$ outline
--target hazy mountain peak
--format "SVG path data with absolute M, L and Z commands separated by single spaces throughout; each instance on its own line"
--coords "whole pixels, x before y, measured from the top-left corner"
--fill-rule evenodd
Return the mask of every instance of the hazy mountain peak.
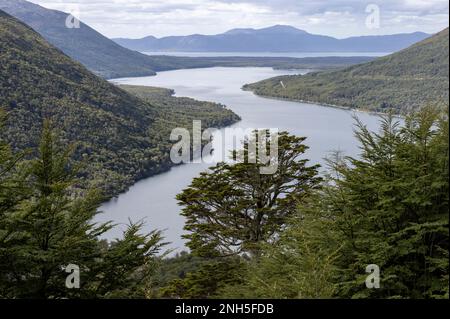
M 235 28 L 237 29 L 233 29 L 226 32 L 224 34 L 232 35 L 237 34 L 250 34 L 256 31 L 255 29 L 251 28 Z
M 269 27 L 260 29 L 257 31 L 276 33 L 294 33 L 298 34 L 301 33 L 306 34 L 307 32 L 303 30 L 295 28 L 295 27 L 287 25 L 276 25 Z
M 403 34 L 380 36 L 364 36 L 345 39 L 338 39 L 328 36 L 312 34 L 288 25 L 276 25 L 260 29 L 248 28 L 236 28 L 222 34 L 210 35 L 168 36 L 156 40 L 151 38 L 135 39 L 112 39 L 119 44 L 130 49 L 140 51 L 150 51 L 225 52 L 393 52 L 398 51 L 426 38 L 428 35 L 424 33 Z
M 271 34 L 275 33 L 292 34 L 306 34 L 307 32 L 288 25 L 275 25 L 273 26 L 259 29 L 247 28 L 238 28 L 230 30 L 229 31 L 224 33 L 224 34 L 231 35 L 250 34 L 261 33 Z

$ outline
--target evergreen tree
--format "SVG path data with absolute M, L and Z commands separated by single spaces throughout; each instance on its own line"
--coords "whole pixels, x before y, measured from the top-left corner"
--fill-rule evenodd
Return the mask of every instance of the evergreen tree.
M 142 223 L 132 224 L 125 233 L 123 239 L 119 239 L 109 245 L 98 238 L 113 226 L 109 223 L 98 225 L 92 222 L 103 199 L 96 191 L 80 192 L 76 190 L 77 183 L 76 170 L 70 159 L 74 146 L 64 151 L 60 151 L 48 120 L 44 125 L 38 157 L 20 166 L 20 171 L 26 171 L 27 178 L 24 182 L 25 195 L 20 198 L 15 205 L 9 205 L 3 209 L 5 201 L 2 200 L 2 215 L 0 215 L 0 247 L 1 259 L 0 296 L 7 298 L 108 298 L 117 297 L 144 298 L 151 283 L 150 278 L 156 267 L 157 255 L 164 245 L 160 232 L 154 231 L 147 235 L 141 235 Z M 65 285 L 69 274 L 64 270 L 69 264 L 80 268 L 80 288 L 70 289 Z M 7 191 L 16 193 L 9 182 L 2 179 L 2 195 Z M 10 162 L 3 149 L 1 155 L 2 168 Z
M 448 254 L 449 250 L 448 165 L 448 115 L 435 108 L 429 107 L 407 118 L 402 126 L 391 114 L 383 119 L 380 133 L 372 133 L 359 122 L 356 135 L 361 145 L 361 156 L 357 158 L 343 158 L 338 155 L 330 161 L 330 177 L 327 184 L 308 201 L 301 205 L 295 218 L 290 220 L 286 231 L 275 246 L 269 246 L 264 249 L 261 258 L 249 266 L 244 285 L 229 288 L 223 292 L 231 296 L 288 297 L 394 298 L 448 298 L 449 268 Z M 367 278 L 366 267 L 372 263 L 380 267 L 380 289 L 367 289 L 365 282 Z
M 142 222 L 136 223 L 131 223 L 125 231 L 122 239 L 117 239 L 102 249 L 101 256 L 92 267 L 88 274 L 89 275 L 86 286 L 87 296 L 93 298 L 136 298 L 140 299 L 152 296 L 154 288 L 154 279 L 155 273 L 159 266 L 160 260 L 164 255 L 157 257 L 161 252 L 163 248 L 166 244 L 163 240 L 161 232 L 156 230 L 146 234 L 141 234 L 144 225 Z
M 288 217 L 294 213 L 299 202 L 318 186 L 320 179 L 317 175 L 318 166 L 308 166 L 308 160 L 300 158 L 308 148 L 303 143 L 305 139 L 293 136 L 283 132 L 276 136 L 270 135 L 265 132 L 258 132 L 263 135 L 263 139 L 256 137 L 252 140 L 246 141 L 244 150 L 232 155 L 239 160 L 236 164 L 220 163 L 207 172 L 194 179 L 190 186 L 177 196 L 179 202 L 183 207 L 182 215 L 186 217 L 186 224 L 185 229 L 190 233 L 184 237 L 189 240 L 187 246 L 196 254 L 207 257 L 240 255 L 242 253 L 253 255 L 257 254 L 259 244 L 273 240 L 282 229 Z M 260 152 L 268 151 L 271 143 L 278 142 L 278 157 L 270 159 L 270 163 L 278 165 L 278 169 L 272 174 L 263 174 L 261 170 L 265 165 L 260 159 L 264 156 Z M 250 143 L 254 143 L 255 148 L 249 147 Z
M 24 153 L 17 155 L 13 155 L 8 144 L 4 142 L 0 138 L 0 298 L 7 296 L 5 289 L 8 285 L 11 279 L 11 265 L 16 254 L 15 249 L 17 246 L 22 244 L 26 241 L 22 236 L 18 236 L 14 224 L 16 217 L 14 213 L 22 199 L 26 197 L 28 193 L 24 185 L 25 174 L 17 170 L 17 163 L 23 159 Z M 0 129 L 2 129 L 7 114 L 0 108 Z
M 187 274 L 185 278 L 172 281 L 161 290 L 162 296 L 176 298 L 211 298 L 219 296 L 220 292 L 228 286 L 239 285 L 245 268 L 243 257 L 254 258 L 259 257 L 261 245 L 274 241 L 283 229 L 287 220 L 296 210 L 298 203 L 303 201 L 319 184 L 321 179 L 317 175 L 318 166 L 308 166 L 308 160 L 300 158 L 308 148 L 303 143 L 305 139 L 293 136 L 285 132 L 273 136 L 266 131 L 256 132 L 255 138 L 244 141 L 244 149 L 231 154 L 238 162 L 234 164 L 220 163 L 208 172 L 193 180 L 192 184 L 177 197 L 183 207 L 183 214 L 187 219 L 185 229 L 190 232 L 186 237 L 193 254 L 209 259 L 208 263 L 200 265 L 198 269 Z M 269 158 L 268 164 L 261 160 L 270 150 L 274 143 L 278 143 L 278 154 Z M 277 166 L 277 170 L 270 174 L 264 174 L 261 168 L 266 167 L 269 163 Z
M 360 159 L 349 158 L 345 161 L 331 161 L 332 166 L 337 173 L 337 178 L 333 179 L 335 186 L 330 188 L 325 199 L 329 204 L 330 214 L 335 220 L 341 241 L 344 245 L 338 265 L 340 269 L 339 286 L 339 294 L 346 297 L 413 298 L 430 298 L 448 295 L 448 175 L 448 116 L 443 114 L 437 109 L 429 107 L 407 118 L 403 128 L 392 116 L 388 116 L 383 120 L 381 134 L 370 133 L 360 122 L 357 136 L 362 146 L 362 155 Z M 367 275 L 364 269 L 370 264 L 377 264 L 381 270 L 381 289 L 366 289 L 364 282 Z

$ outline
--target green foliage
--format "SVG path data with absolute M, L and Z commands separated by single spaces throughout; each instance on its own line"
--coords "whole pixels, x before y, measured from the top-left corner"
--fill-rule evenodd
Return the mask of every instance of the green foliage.
M 295 299 L 315 299 L 335 297 L 336 289 L 333 280 L 337 269 L 335 262 L 340 253 L 340 244 L 330 230 L 333 226 L 331 220 L 318 218 L 318 216 L 309 212 L 308 206 L 312 205 L 320 199 L 315 196 L 310 196 L 302 206 L 301 213 L 289 219 L 286 229 L 282 232 L 278 242 L 264 245 L 261 256 L 248 261 L 242 271 L 244 278 L 240 284 L 227 286 L 219 292 L 220 296 L 226 298 L 250 299 L 254 298 Z
M 87 297 L 92 298 L 146 298 L 151 296 L 153 288 L 153 280 L 156 270 L 159 266 L 159 257 L 155 258 L 162 250 L 165 245 L 160 231 L 153 231 L 148 234 L 140 234 L 141 230 L 144 225 L 141 223 L 130 223 L 130 225 L 123 235 L 123 239 L 113 241 L 110 245 L 102 249 L 100 259 L 89 271 L 85 288 Z
M 43 119 L 49 118 L 59 130 L 62 144 L 75 143 L 77 147 L 73 157 L 78 161 L 89 160 L 90 164 L 79 173 L 83 178 L 80 187 L 88 188 L 90 183 L 95 188 L 99 188 L 109 197 L 124 191 L 138 180 L 168 170 L 172 164 L 169 159 L 169 136 L 172 129 L 186 124 L 186 120 L 193 118 L 220 126 L 226 125 L 236 122 L 239 118 L 221 105 L 165 96 L 146 94 L 146 102 L 95 76 L 50 45 L 34 31 L 4 13 L 0 13 L 0 105 L 5 107 L 9 115 L 2 137 L 12 145 L 14 151 L 32 148 L 36 156 Z M 170 115 L 175 109 L 177 114 Z
M 387 117 L 383 122 L 381 134 L 373 134 L 360 124 L 357 136 L 363 148 L 362 159 L 351 158 L 344 162 L 330 162 L 339 176 L 332 180 L 336 184 L 327 196 L 334 204 L 330 209 L 345 244 L 339 266 L 342 272 L 340 292 L 343 296 L 362 297 L 394 297 L 429 298 L 448 295 L 448 195 L 448 116 L 432 108 L 426 108 L 418 113 L 408 117 L 402 129 L 392 117 Z M 382 270 L 382 288 L 378 290 L 366 290 L 361 283 L 362 276 L 358 276 L 367 265 L 372 263 L 380 266 Z
M 23 176 L 17 172 L 16 164 L 22 160 L 26 153 L 21 153 L 17 155 L 13 154 L 9 145 L 0 138 L 0 214 L 5 215 L 10 208 L 15 207 L 22 197 L 23 195 L 21 184 Z M 0 108 L 0 128 L 3 128 L 6 116 L 4 111 Z
M 188 273 L 194 271 L 202 265 L 208 262 L 208 260 L 191 254 L 184 251 L 173 256 L 161 260 L 158 270 L 156 274 L 153 278 L 155 284 L 159 287 L 163 287 L 173 280 L 178 279 L 184 279 Z
M 237 164 L 220 163 L 207 172 L 194 179 L 190 187 L 176 197 L 183 207 L 182 215 L 186 217 L 186 224 L 185 228 L 189 233 L 184 237 L 190 241 L 186 244 L 195 254 L 208 257 L 237 255 L 243 253 L 257 254 L 259 244 L 273 240 L 285 223 L 287 218 L 296 210 L 296 205 L 314 189 L 318 186 L 320 180 L 317 176 L 317 166 L 307 167 L 308 160 L 300 158 L 308 148 L 303 143 L 305 139 L 292 136 L 284 131 L 276 136 L 263 136 L 263 145 L 258 138 L 250 142 L 256 144 L 256 151 L 265 145 L 270 146 L 277 138 L 278 144 L 278 157 L 276 161 L 278 168 L 274 174 L 262 174 L 261 169 L 264 165 L 261 161 L 261 154 L 251 154 L 247 143 L 244 151 L 237 155 L 240 159 Z M 254 163 L 247 159 L 253 155 L 255 159 Z
M 366 110 L 384 112 L 392 108 L 396 113 L 407 114 L 425 105 L 436 102 L 448 104 L 449 94 L 449 39 L 448 28 L 436 35 L 400 52 L 364 64 L 352 66 L 342 70 L 308 74 L 303 76 L 286 76 L 265 80 L 254 84 L 246 85 L 245 89 L 251 90 L 259 95 L 340 106 Z
M 297 204 L 305 199 L 320 184 L 320 179 L 317 175 L 317 166 L 307 166 L 308 161 L 300 158 L 308 148 L 303 143 L 305 139 L 296 137 L 283 132 L 274 136 L 262 131 L 257 133 L 253 140 L 247 140 L 242 151 L 232 154 L 233 158 L 239 159 L 237 164 L 221 163 L 194 179 L 190 187 L 176 197 L 184 208 L 182 213 L 187 219 L 185 229 L 190 232 L 184 237 L 189 240 L 188 245 L 194 255 L 203 257 L 194 269 L 162 286 L 159 292 L 161 296 L 172 298 L 212 298 L 221 296 L 221 292 L 230 287 L 241 285 L 246 266 L 245 258 L 255 258 L 259 256 L 262 244 L 274 241 L 285 225 L 287 220 L 296 210 Z M 278 159 L 270 158 L 271 164 L 278 163 L 278 170 L 273 174 L 263 174 L 260 169 L 268 164 L 261 163 L 262 152 L 269 151 L 271 143 L 278 142 Z M 249 143 L 254 143 L 255 149 L 251 148 Z M 252 157 L 257 161 L 250 161 Z
M 449 183 L 448 113 L 444 114 L 438 109 L 429 107 L 408 117 L 402 128 L 391 114 L 383 119 L 381 133 L 371 133 L 359 122 L 356 135 L 361 143 L 361 158 L 342 158 L 338 155 L 330 161 L 331 172 L 327 185 L 299 207 L 298 214 L 289 222 L 278 243 L 264 248 L 261 258 L 250 263 L 244 285 L 229 287 L 224 291 L 226 296 L 297 298 L 337 297 L 342 298 L 448 298 L 449 272 L 448 252 L 449 248 Z M 366 267 L 371 264 L 377 264 L 381 270 L 381 289 L 366 289 L 365 282 L 367 276 Z
M 154 231 L 147 235 L 139 235 L 143 224 L 132 224 L 121 239 L 109 244 L 100 241 L 99 236 L 111 229 L 110 223 L 98 225 L 91 223 L 103 199 L 97 191 L 75 192 L 76 178 L 76 166 L 70 158 L 73 148 L 62 151 L 57 146 L 56 140 L 47 121 L 44 125 L 39 151 L 39 157 L 17 165 L 11 162 L 11 158 L 3 144 L 0 153 L 0 165 L 2 172 L 0 183 L 1 196 L 0 205 L 0 298 L 46 298 L 50 299 L 69 298 L 80 298 L 145 297 L 151 283 L 150 278 L 156 268 L 156 256 L 164 246 L 160 232 Z M 68 275 L 64 270 L 69 263 L 80 267 L 81 285 L 79 289 L 69 290 L 65 284 Z M 4 198 L 4 194 L 15 194 L 11 199 Z
M 163 287 L 159 293 L 161 297 L 175 299 L 179 298 L 188 299 L 199 299 L 218 298 L 219 294 L 218 293 L 228 285 L 235 285 L 241 282 L 241 276 L 244 266 L 238 258 L 228 258 L 221 260 L 212 260 L 202 264 L 194 271 L 187 273 L 186 278 L 172 280 L 168 285 Z

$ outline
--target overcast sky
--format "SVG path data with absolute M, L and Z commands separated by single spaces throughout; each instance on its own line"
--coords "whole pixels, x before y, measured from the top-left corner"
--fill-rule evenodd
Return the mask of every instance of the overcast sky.
M 125 37 L 136 38 L 152 35 L 159 37 L 171 35 L 204 34 L 218 34 L 233 28 L 259 28 L 278 24 L 291 25 L 312 33 L 329 35 L 341 38 L 355 35 L 386 34 L 420 31 L 434 33 L 448 26 L 449 12 L 448 0 L 330 0 L 326 1 L 318 0 L 30 0 L 45 7 L 68 12 L 79 9 L 80 19 L 108 37 Z M 366 19 L 370 13 L 366 13 L 367 6 L 375 3 L 380 11 L 380 28 L 366 26 Z

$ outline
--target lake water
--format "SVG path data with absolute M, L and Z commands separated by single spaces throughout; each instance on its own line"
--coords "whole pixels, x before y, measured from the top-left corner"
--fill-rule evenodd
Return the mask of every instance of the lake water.
M 281 131 L 286 130 L 295 135 L 308 137 L 306 143 L 311 147 L 306 156 L 314 163 L 324 164 L 323 158 L 338 149 L 348 155 L 355 156 L 360 152 L 353 133 L 354 125 L 353 115 L 357 116 L 372 130 L 378 130 L 379 118 L 370 114 L 350 111 L 310 104 L 268 99 L 259 97 L 250 92 L 242 91 L 241 87 L 245 84 L 284 74 L 306 73 L 306 70 L 293 72 L 263 68 L 211 68 L 207 69 L 196 69 L 162 72 L 154 77 L 147 77 L 116 79 L 115 83 L 136 85 L 155 86 L 174 89 L 177 96 L 185 96 L 224 104 L 242 117 L 242 121 L 233 126 L 243 128 L 277 128 Z M 181 237 L 183 233 L 184 219 L 180 214 L 180 209 L 174 197 L 190 184 L 191 180 L 212 165 L 208 164 L 187 164 L 173 168 L 169 172 L 138 182 L 126 193 L 103 205 L 102 210 L 105 213 L 99 216 L 100 221 L 112 220 L 120 226 L 106 235 L 108 239 L 119 237 L 129 219 L 136 221 L 143 219 L 147 222 L 146 230 L 155 229 L 163 229 L 166 239 L 172 243 L 170 247 L 176 249 L 184 249 L 184 244 Z M 222 150 L 216 145 L 218 150 L 215 155 L 220 157 Z
M 378 57 L 385 56 L 391 54 L 391 52 L 297 52 L 229 52 L 180 52 L 160 51 L 148 52 L 150 51 L 145 51 L 141 53 L 149 55 L 163 55 L 183 57 L 289 57 L 296 58 L 319 57 L 328 57 L 337 56 L 344 57 L 361 56 Z

